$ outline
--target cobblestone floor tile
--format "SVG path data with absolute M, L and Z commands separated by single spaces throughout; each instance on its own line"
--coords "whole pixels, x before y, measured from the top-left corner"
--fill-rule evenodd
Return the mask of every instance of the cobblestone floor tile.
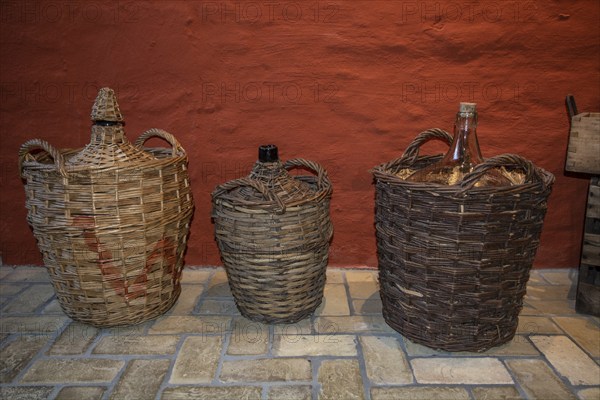
M 157 393 L 170 365 L 170 359 L 161 359 L 141 360 L 140 359 L 130 361 L 124 373 L 111 396 L 113 400 L 124 399 L 134 399 L 138 400 L 149 399 L 154 399 Z
M 527 288 L 527 293 L 525 297 L 526 301 L 533 300 L 567 300 L 573 288 L 569 285 L 546 285 L 544 286 L 532 286 Z
M 210 281 L 206 295 L 208 297 L 232 297 L 225 270 L 217 269 L 214 274 Z
M 210 275 L 216 270 L 207 268 L 205 269 L 196 269 L 184 268 L 182 272 L 181 283 L 186 284 L 204 284 L 210 277 Z
M 532 307 L 538 310 L 538 315 L 542 314 L 563 315 L 571 315 L 576 314 L 575 307 L 575 300 L 528 300 L 528 304 Z
M 52 334 L 64 326 L 66 322 L 71 320 L 65 316 L 31 316 L 3 316 L 0 320 L 0 333 L 11 333 L 26 334 L 30 333 L 45 334 Z
M 166 316 L 160 318 L 154 322 L 149 331 L 150 334 L 220 334 L 224 335 L 230 329 L 231 317 L 213 316 Z
M 199 312 L 200 314 L 235 315 L 241 315 L 233 299 L 213 299 L 207 298 L 202 301 Z
M 514 382 L 503 364 L 497 358 L 448 358 L 434 357 L 432 358 L 416 358 L 411 361 L 413 372 L 418 383 L 425 384 L 511 384 Z
M 273 346 L 273 354 L 280 357 L 305 356 L 357 356 L 356 343 L 356 337 L 349 335 L 275 335 Z
M 541 274 L 546 281 L 553 285 L 573 285 L 577 280 L 577 269 L 565 269 L 563 270 L 550 270 L 542 271 Z
M 224 361 L 220 377 L 221 381 L 226 382 L 248 382 L 307 381 L 311 381 L 311 364 L 309 360 L 300 358 L 275 358 L 273 359 L 243 360 L 235 361 Z
M 182 291 L 177 301 L 173 307 L 169 311 L 169 315 L 186 315 L 191 313 L 194 309 L 201 294 L 203 290 L 203 285 L 197 285 L 183 284 L 182 287 Z
M 310 318 L 306 318 L 293 324 L 274 324 L 274 333 L 277 335 L 310 335 L 312 332 L 313 326 L 312 322 Z
M 378 275 L 378 270 L 346 270 L 345 272 L 347 283 L 373 282 L 377 283 Z
M 49 355 L 70 355 L 81 354 L 85 352 L 98 335 L 98 329 L 92 326 L 74 321 L 66 328 L 56 340 L 48 352 Z
M 3 314 L 18 313 L 31 313 L 33 312 L 42 305 L 49 301 L 54 295 L 54 290 L 52 286 L 48 284 L 36 284 L 31 286 L 18 295 L 9 303 L 3 308 L 2 312 Z
M 312 390 L 310 386 L 289 386 L 278 386 L 270 387 L 268 393 L 267 400 L 311 400 Z
M 371 388 L 371 399 L 374 400 L 469 400 L 470 398 L 468 393 L 464 388 L 450 387 L 396 387 L 392 388 Z M 489 400 L 499 400 L 497 399 L 486 399 Z
M 7 386 L 3 387 L 0 387 L 0 399 L 13 400 L 46 400 L 54 388 L 51 386 L 38 386 L 34 387 L 12 386 Z
M 530 272 L 530 276 L 528 282 L 528 286 L 549 285 L 550 283 L 544 279 L 540 271 L 536 270 L 531 270 Z
M 28 369 L 21 380 L 26 383 L 46 383 L 50 384 L 87 382 L 88 383 L 107 383 L 113 380 L 126 363 L 120 360 L 98 359 L 44 359 L 36 362 Z
M 234 320 L 232 326 L 232 332 L 230 338 L 227 354 L 232 355 L 255 355 L 264 354 L 267 352 L 269 340 L 269 326 L 261 323 L 251 321 L 241 317 Z
M 512 356 L 539 355 L 539 353 L 535 347 L 529 342 L 525 336 L 517 335 L 509 343 L 494 347 L 477 355 L 500 356 Z M 419 356 L 465 356 L 473 355 L 473 352 L 449 352 L 440 350 L 436 350 L 413 342 L 404 337 L 404 341 L 407 353 L 412 357 Z
M 101 400 L 103 396 L 106 389 L 104 387 L 88 386 L 69 386 L 61 389 L 57 396 L 55 400 Z
M 318 381 L 321 386 L 319 396 L 319 400 L 339 400 L 364 399 L 363 384 L 358 361 L 354 359 L 344 359 L 340 360 L 323 360 L 318 371 Z
M 530 399 L 563 400 L 576 399 L 575 395 L 571 393 L 547 365 L 544 361 L 531 359 L 515 359 L 511 360 L 507 360 L 506 363 L 513 373 L 521 387 Z
M 47 304 L 42 311 L 42 315 L 43 314 L 53 315 L 51 314 L 59 315 L 65 315 L 64 311 L 63 310 L 60 305 L 59 301 L 56 299 L 54 299 Z
M 315 315 L 350 315 L 350 311 L 347 298 L 345 286 L 341 284 L 326 284 L 324 291 L 324 297 L 322 303 L 315 311 Z
M 262 399 L 262 388 L 253 386 L 206 387 L 196 386 L 167 387 L 163 392 L 161 400 L 186 400 L 190 399 L 201 400 L 258 400 Z
M 18 337 L 0 350 L 0 383 L 8 383 L 12 381 L 41 349 L 47 343 L 47 338 L 38 336 L 23 335 Z
M 2 279 L 12 272 L 14 271 L 14 269 L 10 267 L 8 267 L 0 266 L 0 279 Z
M 374 315 L 360 315 L 358 316 L 336 317 L 320 317 L 315 320 L 315 329 L 317 333 L 327 334 L 346 333 L 393 333 L 395 332 L 384 320 L 382 316 Z
M 379 298 L 379 287 L 376 281 L 365 281 L 363 282 L 349 282 L 349 286 L 350 296 L 354 299 L 375 299 Z
M 101 338 L 100 342 L 93 350 L 93 354 L 137 355 L 163 355 L 174 354 L 180 337 L 173 335 L 152 335 L 150 336 L 106 336 Z
M 188 384 L 207 383 L 211 382 L 215 375 L 222 348 L 223 341 L 220 336 L 190 336 L 185 339 L 176 359 L 170 379 L 170 384 Z
M 326 283 L 329 284 L 340 284 L 344 283 L 343 271 L 342 271 L 338 269 L 334 269 L 328 268 L 326 271 L 326 279 L 327 277 Z
M 22 291 L 30 286 L 30 284 L 22 284 L 14 282 L 10 282 L 12 283 L 4 283 L 0 284 L 0 296 L 13 296 Z
M 518 391 L 514 386 L 489 386 L 487 387 L 476 387 L 472 389 L 473 396 L 475 400 L 521 400 L 522 397 Z
M 18 282 L 22 283 L 37 282 L 42 282 L 46 283 L 51 282 L 46 268 L 42 267 L 19 267 L 15 269 L 14 268 L 13 272 L 2 278 L 4 282 Z
M 519 317 L 517 330 L 517 334 L 545 334 L 562 333 L 562 331 L 553 323 L 551 319 L 547 317 L 533 316 L 523 316 L 523 315 Z
M 363 315 L 382 315 L 382 303 L 380 299 L 368 299 L 364 300 L 353 300 L 353 308 L 356 314 Z
M 591 354 L 592 357 L 600 357 L 600 330 L 597 325 L 588 318 L 584 317 L 554 317 L 553 320 L 582 347 Z
M 365 362 L 367 375 L 370 381 L 375 384 L 409 384 L 413 382 L 413 376 L 404 352 L 396 338 L 390 337 L 362 336 L 360 339 Z
M 596 400 L 600 399 L 600 387 L 595 387 L 593 388 L 589 388 L 580 390 L 578 393 L 579 398 L 582 400 Z
M 531 339 L 535 346 L 542 352 L 558 373 L 564 376 L 574 385 L 600 385 L 600 366 L 589 357 L 574 343 L 567 336 L 532 336 Z

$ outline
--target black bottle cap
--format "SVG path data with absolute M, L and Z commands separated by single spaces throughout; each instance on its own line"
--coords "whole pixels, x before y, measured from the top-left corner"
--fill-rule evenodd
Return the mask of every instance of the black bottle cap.
M 100 120 L 98 121 L 94 121 L 93 125 L 104 126 L 109 126 L 124 125 L 124 122 L 122 121 L 112 121 Z
M 270 145 L 261 145 L 259 148 L 259 161 L 262 162 L 274 162 L 278 161 L 278 149 L 276 145 L 268 144 Z

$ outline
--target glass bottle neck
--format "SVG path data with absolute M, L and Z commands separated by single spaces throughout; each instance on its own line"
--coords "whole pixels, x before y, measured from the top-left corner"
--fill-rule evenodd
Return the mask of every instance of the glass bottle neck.
M 444 158 L 443 162 L 452 162 L 471 167 L 484 161 L 480 149 L 476 133 L 477 121 L 477 113 L 464 113 L 458 112 L 454 127 L 454 137 L 450 149 Z

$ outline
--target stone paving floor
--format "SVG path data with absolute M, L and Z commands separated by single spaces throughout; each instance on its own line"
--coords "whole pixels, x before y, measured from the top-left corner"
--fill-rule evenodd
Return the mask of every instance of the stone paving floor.
M 0 399 L 196 399 L 374 399 L 600 399 L 600 319 L 574 313 L 575 270 L 533 270 L 517 335 L 511 343 L 482 353 L 445 353 L 414 344 L 389 328 L 382 319 L 376 274 L 373 270 L 329 270 L 324 303 L 313 317 L 293 325 L 265 325 L 248 321 L 239 315 L 230 293 L 224 272 L 221 268 L 189 269 L 184 270 L 182 295 L 173 309 L 158 319 L 134 326 L 109 329 L 98 329 L 74 322 L 63 314 L 56 300 L 45 270 L 41 268 L 2 266 L 0 272 Z

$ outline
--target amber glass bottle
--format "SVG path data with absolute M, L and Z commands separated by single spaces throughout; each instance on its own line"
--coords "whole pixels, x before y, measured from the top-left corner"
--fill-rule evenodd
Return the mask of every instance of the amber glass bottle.
M 449 185 L 459 184 L 466 175 L 471 172 L 476 165 L 484 162 L 479 146 L 476 132 L 477 120 L 476 103 L 461 102 L 456 117 L 453 141 L 449 150 L 441 160 L 415 172 L 407 178 L 408 181 L 417 182 L 426 182 Z M 510 181 L 499 170 L 489 170 L 475 186 L 500 186 L 511 185 Z

